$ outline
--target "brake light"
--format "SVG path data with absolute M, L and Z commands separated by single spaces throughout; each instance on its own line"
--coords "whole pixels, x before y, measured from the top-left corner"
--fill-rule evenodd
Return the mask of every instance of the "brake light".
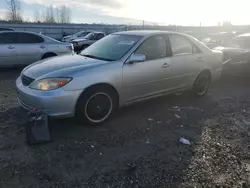
M 72 51 L 74 51 L 74 47 L 73 44 L 69 44 L 66 48 L 67 48 Z

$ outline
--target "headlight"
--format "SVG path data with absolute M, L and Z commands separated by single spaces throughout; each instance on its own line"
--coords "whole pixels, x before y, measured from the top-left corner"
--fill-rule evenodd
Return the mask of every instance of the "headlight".
M 53 90 L 64 86 L 72 80 L 72 78 L 46 78 L 48 79 L 43 79 L 36 81 L 32 82 L 29 87 L 32 89 L 42 90 L 44 91 Z

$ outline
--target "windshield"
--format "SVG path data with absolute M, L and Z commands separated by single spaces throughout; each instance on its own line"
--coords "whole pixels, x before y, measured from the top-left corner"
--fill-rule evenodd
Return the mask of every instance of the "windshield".
M 126 35 L 112 34 L 104 38 L 90 46 L 81 52 L 81 55 L 94 58 L 106 60 L 115 61 L 120 59 L 137 43 L 142 37 L 143 36 Z
M 72 36 L 79 36 L 81 34 L 85 32 L 81 31 L 76 33 Z
M 84 37 L 85 39 L 92 40 L 94 38 L 95 34 L 94 33 L 90 33 L 88 34 Z

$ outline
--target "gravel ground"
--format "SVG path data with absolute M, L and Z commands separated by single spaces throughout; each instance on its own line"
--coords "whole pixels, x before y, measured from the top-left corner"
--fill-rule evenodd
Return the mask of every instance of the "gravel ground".
M 3 70 L 0 74 L 0 188 L 36 188 L 41 187 L 75 188 L 79 187 L 88 188 L 109 188 L 113 187 L 117 188 L 140 187 L 157 188 L 178 187 L 182 188 L 195 187 L 233 187 L 250 187 L 250 95 L 249 77 L 241 76 L 224 75 L 210 90 L 206 97 L 197 99 L 185 94 L 178 96 L 168 96 L 133 105 L 122 109 L 115 113 L 110 121 L 99 127 L 80 126 L 75 124 L 72 119 L 53 120 L 50 122 L 53 142 L 44 145 L 28 146 L 25 142 L 25 135 L 24 126 L 28 115 L 19 106 L 15 97 L 15 80 L 21 70 Z M 192 145 L 186 145 L 179 142 L 181 137 L 189 140 Z

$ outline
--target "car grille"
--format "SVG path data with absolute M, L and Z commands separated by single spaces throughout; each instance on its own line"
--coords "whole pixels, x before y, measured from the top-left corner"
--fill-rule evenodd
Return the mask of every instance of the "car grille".
M 30 85 L 35 79 L 29 77 L 24 75 L 23 73 L 21 77 L 22 83 L 25 87 L 26 86 Z

